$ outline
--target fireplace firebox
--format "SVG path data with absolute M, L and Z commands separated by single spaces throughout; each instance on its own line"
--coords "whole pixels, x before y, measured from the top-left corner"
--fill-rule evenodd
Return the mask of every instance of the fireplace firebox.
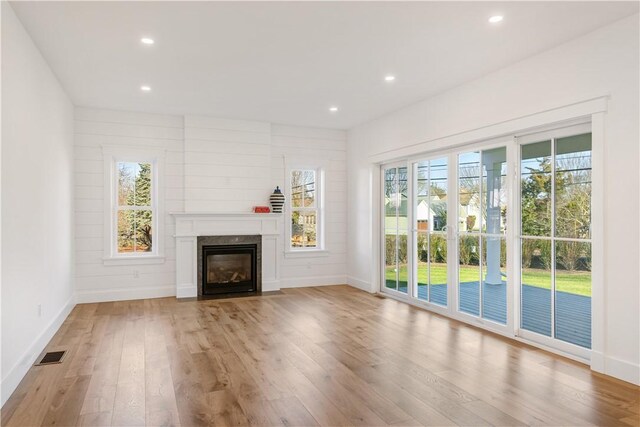
M 202 247 L 202 295 L 208 295 L 247 292 L 255 292 L 257 288 L 257 244 L 243 244 L 241 245 L 215 245 Z

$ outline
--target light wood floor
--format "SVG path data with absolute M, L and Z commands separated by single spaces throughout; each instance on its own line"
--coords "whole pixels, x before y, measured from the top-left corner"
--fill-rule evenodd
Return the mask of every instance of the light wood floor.
M 71 425 L 305 425 L 527 425 L 639 425 L 640 388 L 593 373 L 585 366 L 389 299 L 382 299 L 346 286 L 284 290 L 282 295 L 221 300 L 179 302 L 174 298 L 78 305 L 47 348 L 70 350 L 62 365 L 33 367 L 2 410 L 4 426 Z

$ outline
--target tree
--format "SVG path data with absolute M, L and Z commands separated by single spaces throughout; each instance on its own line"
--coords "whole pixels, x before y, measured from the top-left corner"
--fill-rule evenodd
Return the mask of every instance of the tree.
M 551 201 L 552 190 L 551 165 L 549 159 L 545 158 L 540 164 L 540 168 L 527 168 L 529 172 L 528 176 L 522 180 L 521 188 L 522 218 L 522 234 L 528 236 L 551 236 Z
M 135 180 L 135 191 L 132 195 L 136 206 L 151 206 L 151 199 L 152 195 L 151 190 L 151 164 L 147 163 L 139 163 L 140 169 Z M 152 211 L 149 209 L 135 211 L 135 226 L 136 238 L 139 247 L 144 247 L 145 251 L 152 251 Z
M 555 183 L 555 233 L 556 237 L 581 238 L 588 238 L 591 219 L 591 173 L 590 156 L 572 154 L 567 157 L 557 157 Z M 529 166 L 527 176 L 521 181 L 522 225 L 522 234 L 526 236 L 551 236 L 552 224 L 551 212 L 552 206 L 552 165 L 549 158 L 544 158 L 535 169 Z M 568 244 L 564 242 L 556 246 L 556 258 L 558 267 L 569 270 L 588 269 L 589 261 L 581 244 Z M 522 255 L 524 265 L 528 267 L 539 266 L 543 268 L 550 268 L 551 256 L 551 243 L 527 239 L 523 243 Z
M 118 236 L 120 249 L 126 251 L 152 251 L 152 225 L 153 221 L 151 207 L 152 196 L 151 164 L 147 163 L 136 163 L 134 168 L 131 163 L 120 163 L 118 166 L 119 204 L 123 206 L 149 207 L 149 209 L 131 210 L 120 210 L 118 217 Z

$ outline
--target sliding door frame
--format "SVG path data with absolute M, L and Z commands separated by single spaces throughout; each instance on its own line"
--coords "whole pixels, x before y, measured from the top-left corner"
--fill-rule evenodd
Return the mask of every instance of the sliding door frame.
M 513 171 L 508 162 L 511 156 L 516 155 L 513 136 L 504 136 L 429 152 L 409 157 L 404 160 L 380 164 L 380 195 L 381 199 L 380 218 L 381 245 L 379 254 L 381 261 L 379 291 L 412 304 L 429 309 L 434 312 L 510 337 L 515 337 L 514 315 L 513 280 L 514 273 L 513 242 L 514 219 L 512 215 L 507 215 L 507 229 L 504 235 L 507 245 L 507 321 L 505 325 L 486 319 L 463 313 L 458 310 L 458 285 L 459 269 L 458 244 L 458 155 L 463 152 L 505 147 L 507 152 L 507 177 L 506 181 L 507 207 L 513 203 Z M 415 165 L 419 162 L 447 157 L 447 184 L 447 307 L 415 298 L 417 284 L 416 269 L 417 255 L 413 249 L 417 235 L 415 228 L 416 210 L 414 183 Z M 386 288 L 384 255 L 385 247 L 385 212 L 384 199 L 385 195 L 384 170 L 396 167 L 407 167 L 407 196 L 409 209 L 407 209 L 408 224 L 407 245 L 408 294 Z
M 380 165 L 380 225 L 380 252 L 379 257 L 380 261 L 380 292 L 388 293 L 399 299 L 408 300 L 413 291 L 414 284 L 413 269 L 413 261 L 409 256 L 409 248 L 411 248 L 411 226 L 413 219 L 412 209 L 409 209 L 411 198 L 411 192 L 413 188 L 413 175 L 407 161 L 394 161 L 396 162 L 387 163 Z M 386 243 L 386 220 L 385 191 L 385 170 L 393 168 L 399 169 L 404 167 L 407 168 L 407 271 L 408 275 L 407 286 L 407 293 L 401 292 L 396 289 L 391 289 L 386 287 L 386 259 L 385 255 Z M 396 242 L 396 252 L 398 247 Z M 396 286 L 398 281 L 396 278 Z
M 517 157 L 515 168 L 517 172 L 516 179 L 515 203 L 514 207 L 517 218 L 521 218 L 521 161 L 521 150 L 524 145 L 542 141 L 550 140 L 553 165 L 551 174 L 554 181 L 555 173 L 556 153 L 555 140 L 560 138 L 587 133 L 592 133 L 592 155 L 591 159 L 592 187 L 595 182 L 594 175 L 595 163 L 593 134 L 591 121 L 577 124 L 567 125 L 542 131 L 526 133 L 515 137 Z M 551 336 L 544 335 L 522 328 L 522 316 L 519 314 L 516 320 L 517 326 L 516 334 L 527 341 L 535 343 L 549 348 L 553 348 L 572 355 L 583 360 L 590 360 L 591 350 L 571 343 L 560 340 L 555 337 L 556 331 L 556 311 L 555 307 L 556 291 L 554 284 L 555 280 L 556 259 L 552 256 L 551 263 L 552 286 L 551 291 Z M 520 220 L 516 225 L 516 234 L 515 238 L 517 250 L 516 266 L 518 270 L 516 288 L 517 294 L 516 305 L 521 306 L 521 274 L 522 268 L 521 245 L 523 237 L 521 228 L 522 224 Z M 584 241 L 588 239 L 568 239 L 555 237 L 555 227 L 553 227 L 551 237 L 540 236 L 539 239 L 552 241 L 552 253 L 555 253 L 555 241 L 568 241 L 577 240 Z M 555 189 L 552 185 L 552 223 L 555 223 Z M 591 258 L 595 259 L 594 237 L 592 229 L 591 237 L 587 240 L 591 246 Z M 592 217 L 591 224 L 594 229 L 593 212 L 596 198 L 592 190 L 591 205 Z M 592 320 L 594 301 L 593 294 L 594 276 L 592 270 L 591 279 L 591 285 L 592 291 L 591 302 Z M 592 326 L 592 342 L 593 340 L 593 324 Z
M 452 154 L 455 169 L 452 180 L 452 193 L 455 197 L 455 207 L 451 209 L 455 226 L 453 240 L 455 244 L 455 258 L 454 262 L 455 272 L 452 283 L 456 306 L 451 307 L 457 319 L 509 337 L 516 337 L 516 332 L 514 319 L 515 301 L 513 294 L 515 265 L 513 255 L 514 228 L 515 218 L 512 212 L 514 187 L 513 183 L 514 171 L 509 162 L 515 154 L 514 136 L 505 136 L 470 144 L 456 148 Z M 459 180 L 459 172 L 458 155 L 463 153 L 477 151 L 484 151 L 504 147 L 505 147 L 507 168 L 506 183 L 507 201 L 507 221 L 505 233 L 499 238 L 504 238 L 506 243 L 506 269 L 507 274 L 506 287 L 506 323 L 502 324 L 488 319 L 463 312 L 459 310 L 459 240 L 460 234 L 458 229 L 459 209 L 460 205 L 458 184 Z M 481 314 L 483 301 L 482 283 L 480 279 L 479 284 L 479 309 Z M 480 242 L 487 233 L 483 233 L 480 226 L 480 232 L 471 234 L 478 236 Z M 479 180 L 483 181 L 482 160 L 479 166 Z M 480 199 L 483 204 L 481 189 L 479 189 Z M 480 278 L 482 275 L 482 270 L 479 264 Z M 482 257 L 482 250 L 480 249 L 480 260 Z M 479 209 L 482 215 L 482 208 Z
M 447 157 L 449 168 L 455 167 L 455 173 L 448 176 L 448 189 L 449 197 L 455 194 L 455 206 L 448 204 L 448 224 L 452 224 L 452 215 L 457 228 L 458 202 L 455 188 L 458 180 L 457 153 L 477 149 L 487 149 L 503 145 L 507 147 L 508 206 L 511 214 L 507 216 L 507 230 L 505 234 L 507 245 L 507 323 L 506 328 L 494 322 L 457 312 L 458 299 L 457 288 L 452 291 L 451 278 L 458 276 L 458 254 L 448 250 L 448 292 L 447 307 L 436 305 L 412 297 L 415 284 L 413 254 L 410 260 L 410 277 L 407 294 L 385 291 L 384 264 L 380 267 L 378 292 L 384 292 L 389 296 L 446 316 L 591 365 L 592 370 L 605 373 L 605 320 L 604 261 L 604 153 L 606 101 L 603 97 L 540 113 L 492 126 L 442 138 L 430 146 L 437 148 L 414 154 L 421 145 L 417 144 L 408 151 L 402 160 L 387 163 L 381 158 L 390 156 L 392 152 L 383 153 L 370 157 L 377 162 L 377 171 L 382 171 L 385 166 L 398 165 L 406 166 L 411 190 L 409 204 L 413 204 L 413 163 L 422 160 Z M 592 307 L 592 346 L 590 350 L 567 343 L 567 346 L 557 345 L 558 340 L 551 342 L 533 339 L 521 329 L 520 296 L 520 275 L 521 257 L 520 244 L 520 146 L 530 134 L 562 129 L 570 126 L 590 124 L 592 136 Z M 382 236 L 377 258 L 381 261 L 384 248 L 384 177 L 380 174 L 381 218 L 375 225 L 375 233 L 381 232 Z M 415 215 L 413 206 L 408 210 L 409 224 L 413 225 Z M 447 234 L 449 238 L 455 237 L 457 246 L 457 231 L 449 228 Z M 408 250 L 413 247 L 410 228 L 408 235 Z M 398 150 L 394 158 L 398 159 L 404 150 Z M 491 132 L 505 136 L 491 138 Z M 451 276 L 453 267 L 457 276 Z M 486 137 L 478 138 L 478 133 Z

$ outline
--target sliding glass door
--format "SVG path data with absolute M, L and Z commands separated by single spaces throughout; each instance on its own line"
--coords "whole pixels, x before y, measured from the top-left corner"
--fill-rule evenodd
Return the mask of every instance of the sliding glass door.
M 524 336 L 547 343 L 545 337 L 587 349 L 591 348 L 591 174 L 592 167 L 591 150 L 591 134 L 585 126 L 521 138 L 520 156 L 521 266 L 521 326 Z
M 458 179 L 457 183 L 458 205 L 457 249 L 459 266 L 457 279 L 458 307 L 459 312 L 505 325 L 507 321 L 507 306 L 506 241 L 505 236 L 507 220 L 507 151 L 505 146 L 491 149 L 463 152 L 458 155 Z
M 413 296 L 423 301 L 447 307 L 448 297 L 447 229 L 448 213 L 448 161 L 447 156 L 430 160 L 426 160 L 413 163 L 414 190 L 413 207 L 413 227 L 414 233 L 413 246 L 416 257 L 414 278 L 416 277 L 417 286 Z
M 383 210 L 384 226 L 384 240 L 383 244 L 384 250 L 384 289 L 407 294 L 409 285 L 408 248 L 408 179 L 406 166 L 388 166 L 383 169 L 384 206 Z
M 383 206 L 383 290 L 457 319 L 472 323 L 509 336 L 518 336 L 586 358 L 591 346 L 591 135 L 588 124 L 519 137 L 511 137 L 382 166 Z

